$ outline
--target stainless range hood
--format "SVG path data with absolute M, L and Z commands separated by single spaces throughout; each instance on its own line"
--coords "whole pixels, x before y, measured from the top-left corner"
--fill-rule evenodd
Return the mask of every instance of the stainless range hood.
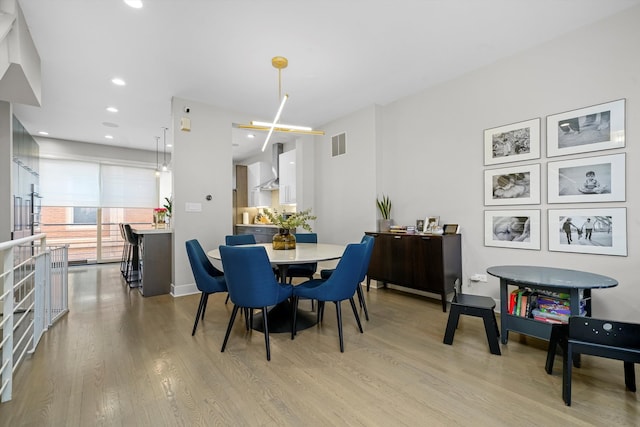
M 279 190 L 279 157 L 283 152 L 283 143 L 274 143 L 272 146 L 272 161 L 271 165 L 273 174 L 274 174 L 275 178 L 269 180 L 257 186 L 256 189 L 266 191 Z

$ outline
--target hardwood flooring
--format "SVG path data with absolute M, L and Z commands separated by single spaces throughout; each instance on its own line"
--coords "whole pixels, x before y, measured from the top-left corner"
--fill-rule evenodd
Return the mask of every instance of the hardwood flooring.
M 299 332 L 294 342 L 288 334 L 271 334 L 271 362 L 266 361 L 263 334 L 245 331 L 242 319 L 237 320 L 224 354 L 219 351 L 232 307 L 223 303 L 227 294 L 211 295 L 205 318 L 192 338 L 191 331 L 200 295 L 177 298 L 166 296 L 144 298 L 122 282 L 117 265 L 74 267 L 70 268 L 70 313 L 45 334 L 35 354 L 24 361 L 14 381 L 13 400 L 0 405 L 0 426 L 301 426 L 376 426 L 455 425 L 494 426 L 571 425 L 628 426 L 640 424 L 640 406 L 638 394 L 625 391 L 622 362 L 583 355 L 582 368 L 574 370 L 572 407 L 565 407 L 561 397 L 561 358 L 557 357 L 554 375 L 545 374 L 546 342 L 511 333 L 508 345 L 501 345 L 502 357 L 489 354 L 481 318 L 462 317 L 452 346 L 442 344 L 448 313 L 442 313 L 440 302 L 383 288 L 366 293 L 371 320 L 363 322 L 364 334 L 359 334 L 348 303 L 343 304 L 345 352 L 340 354 L 334 305 L 326 305 L 324 325 Z M 310 310 L 308 300 L 300 304 Z

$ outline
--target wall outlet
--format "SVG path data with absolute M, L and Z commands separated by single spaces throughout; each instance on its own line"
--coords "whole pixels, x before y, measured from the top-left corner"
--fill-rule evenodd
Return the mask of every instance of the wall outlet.
M 474 275 L 470 276 L 470 280 L 473 282 L 487 282 L 487 278 L 486 274 L 472 274 Z

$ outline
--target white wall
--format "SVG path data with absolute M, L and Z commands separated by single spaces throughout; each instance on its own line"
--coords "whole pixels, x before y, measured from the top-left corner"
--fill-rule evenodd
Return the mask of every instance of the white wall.
M 376 193 L 388 193 L 393 203 L 392 217 L 400 224 L 414 224 L 416 219 L 438 214 L 442 222 L 460 223 L 462 227 L 464 291 L 489 295 L 499 299 L 498 279 L 490 277 L 488 283 L 469 286 L 468 275 L 486 272 L 488 266 L 503 264 L 542 265 L 588 271 L 611 276 L 621 282 L 617 288 L 594 291 L 593 311 L 595 316 L 640 322 L 640 303 L 637 265 L 640 231 L 638 192 L 634 185 L 640 177 L 637 143 L 634 136 L 640 133 L 640 110 L 636 107 L 640 99 L 640 58 L 635 54 L 640 36 L 640 6 L 605 20 L 382 108 L 375 124 L 381 131 L 379 152 L 375 155 L 364 147 L 374 141 L 373 116 L 368 110 L 329 124 L 323 128 L 329 133 L 347 130 L 349 147 L 356 147 L 343 162 L 330 162 L 324 145 L 317 147 L 316 166 L 319 177 L 316 187 L 316 200 L 320 218 L 333 218 L 332 224 L 318 221 L 324 234 L 349 236 L 352 230 L 368 230 L 374 227 Z M 577 156 L 547 159 L 545 116 L 626 97 L 626 125 L 627 145 L 625 149 L 585 154 L 584 157 L 621 152 L 627 153 L 627 202 L 599 204 L 550 205 L 546 203 L 546 162 Z M 484 247 L 483 164 L 483 130 L 536 117 L 542 118 L 542 158 L 531 163 L 542 163 L 541 205 L 518 207 L 542 210 L 541 251 Z M 546 211 L 551 208 L 606 207 L 627 207 L 628 257 L 548 252 Z
M 372 106 L 321 127 L 326 133 L 321 137 L 315 137 L 314 148 L 315 164 L 314 197 L 313 212 L 318 218 L 314 229 L 325 243 L 347 243 L 360 241 L 365 231 L 376 231 L 376 212 L 375 208 L 376 188 L 376 175 L 379 171 L 376 159 L 376 106 Z M 346 154 L 334 157 L 331 156 L 331 137 L 342 132 L 346 132 Z M 307 185 L 301 191 L 307 192 Z
M 12 108 L 10 102 L 0 101 L 0 206 L 4 206 L 0 210 L 0 242 L 4 242 L 11 239 L 11 233 L 13 229 L 13 174 L 14 165 L 13 160 L 13 140 L 12 135 L 13 131 Z
M 232 234 L 232 161 L 231 152 L 232 114 L 215 107 L 175 97 L 172 101 L 172 128 L 174 145 L 173 150 L 173 190 L 174 200 L 173 211 L 174 233 L 173 294 L 178 295 L 195 291 L 194 281 L 186 253 L 185 242 L 191 239 L 198 239 L 205 251 L 216 248 L 224 242 L 225 235 Z M 188 116 L 183 112 L 185 106 L 190 106 L 191 132 L 180 131 L 180 118 Z M 186 212 L 186 203 L 200 204 L 201 212 Z M 213 196 L 211 201 L 206 200 L 207 195 Z

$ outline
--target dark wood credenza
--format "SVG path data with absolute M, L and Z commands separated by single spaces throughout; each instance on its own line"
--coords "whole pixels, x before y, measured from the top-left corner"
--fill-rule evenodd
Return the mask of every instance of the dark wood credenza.
M 367 275 L 367 284 L 368 288 L 371 280 L 381 281 L 386 288 L 387 283 L 440 295 L 443 309 L 446 313 L 447 295 L 453 292 L 456 280 L 462 281 L 461 246 L 461 234 L 442 235 L 402 234 L 386 232 L 366 232 L 365 234 L 375 236 L 375 243 Z

